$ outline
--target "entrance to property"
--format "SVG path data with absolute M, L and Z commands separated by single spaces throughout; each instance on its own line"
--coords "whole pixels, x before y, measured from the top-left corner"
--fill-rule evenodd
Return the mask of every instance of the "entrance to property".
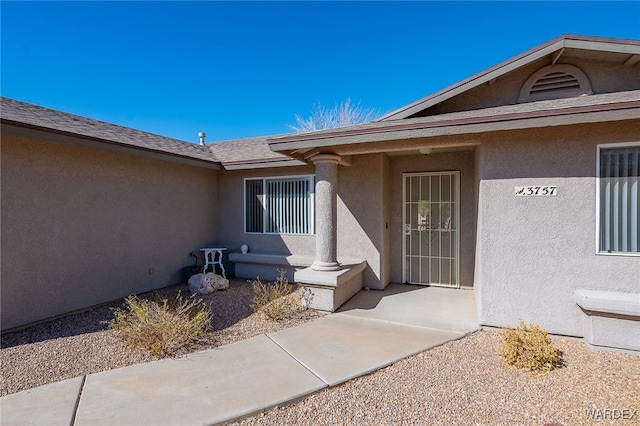
M 403 279 L 406 283 L 459 288 L 459 171 L 420 173 L 403 173 L 403 228 L 404 232 L 403 257 Z

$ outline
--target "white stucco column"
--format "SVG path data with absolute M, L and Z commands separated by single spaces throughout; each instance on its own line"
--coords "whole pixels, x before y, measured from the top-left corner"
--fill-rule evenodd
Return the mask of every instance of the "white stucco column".
M 339 270 L 340 266 L 337 261 L 337 197 L 336 192 L 338 175 L 337 174 L 337 167 L 340 160 L 340 156 L 335 154 L 317 154 L 311 158 L 315 166 L 316 174 L 315 192 L 316 240 L 316 249 L 315 260 L 310 268 L 320 271 L 332 271 Z

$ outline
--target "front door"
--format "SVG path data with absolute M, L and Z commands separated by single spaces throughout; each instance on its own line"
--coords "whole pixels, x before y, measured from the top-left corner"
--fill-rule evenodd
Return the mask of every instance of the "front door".
M 459 172 L 420 173 L 408 173 L 403 175 L 404 182 L 403 201 L 404 230 L 403 261 L 404 281 L 408 283 L 459 288 L 459 262 L 458 258 L 459 248 Z

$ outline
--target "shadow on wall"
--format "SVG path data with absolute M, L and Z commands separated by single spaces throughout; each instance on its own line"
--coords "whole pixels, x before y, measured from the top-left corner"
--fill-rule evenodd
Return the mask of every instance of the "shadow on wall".
M 596 178 L 596 161 L 598 144 L 627 141 L 637 141 L 637 127 L 630 125 L 619 126 L 614 123 L 600 123 L 549 128 L 538 128 L 534 131 L 528 130 L 508 131 L 479 135 L 480 144 L 478 162 L 481 168 L 481 180 L 491 180 L 533 178 L 577 178 L 581 177 Z M 635 125 L 640 126 L 640 119 Z
M 215 170 L 117 152 L 108 151 L 51 140 L 4 133 L 3 127 L 2 142 L 2 239 L 2 289 L 1 326 L 6 329 L 17 327 L 134 294 L 159 288 L 182 281 L 182 268 L 191 262 L 187 255 L 204 242 L 216 241 L 215 218 L 217 214 L 217 174 Z
M 384 180 L 386 159 L 384 154 L 372 154 L 352 157 L 352 165 L 347 167 L 339 166 L 338 171 L 338 206 L 337 247 L 338 257 L 348 257 L 366 259 L 367 263 L 363 278 L 364 286 L 380 290 L 389 283 L 384 271 L 384 253 L 385 236 L 389 229 L 385 227 L 387 208 L 384 203 L 385 184 Z

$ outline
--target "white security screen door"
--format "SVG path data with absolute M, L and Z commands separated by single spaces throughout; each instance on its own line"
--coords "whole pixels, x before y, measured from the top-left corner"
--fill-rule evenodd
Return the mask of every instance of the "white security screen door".
M 458 259 L 459 247 L 459 172 L 439 172 L 437 173 L 418 173 L 404 174 L 403 231 L 404 236 L 403 255 L 404 281 L 408 283 L 459 288 L 459 263 Z

